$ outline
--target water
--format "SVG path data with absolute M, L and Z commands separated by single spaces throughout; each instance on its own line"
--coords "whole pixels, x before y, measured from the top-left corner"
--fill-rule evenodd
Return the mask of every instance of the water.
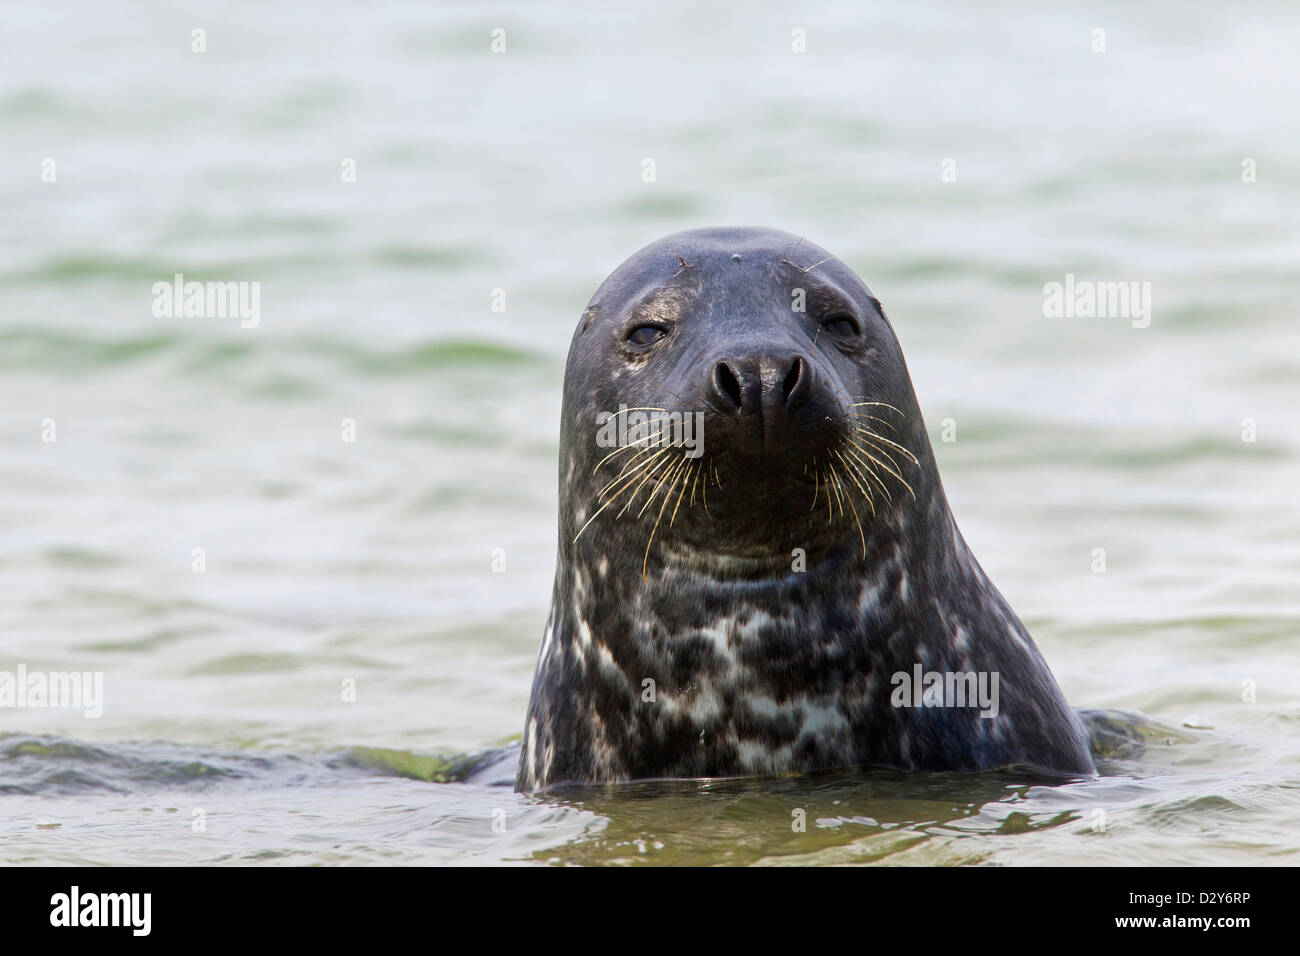
M 1294 120 L 1300 17 L 1281 4 L 1134 9 L 1116 2 L 1072 14 L 1013 2 L 978 8 L 922 2 L 892 12 L 750 3 L 743 14 L 678 4 L 617 13 L 600 4 L 171 5 L 79 3 L 9 10 L 0 60 L 0 669 L 103 671 L 106 707 L 98 720 L 68 710 L 0 709 L 0 861 L 57 863 L 804 862 L 1183 864 L 1295 862 L 1300 840 L 1300 664 L 1297 660 L 1300 353 L 1300 145 Z M 553 575 L 559 397 L 567 342 L 590 292 L 625 255 L 670 230 L 708 224 L 766 224 L 804 234 L 847 260 L 883 300 L 901 337 L 954 511 L 971 546 L 1030 628 L 1072 703 L 1148 714 L 1146 752 L 1104 759 L 1099 780 L 1063 786 L 1010 778 L 833 774 L 810 779 L 639 786 L 534 799 L 480 784 L 438 783 L 445 756 L 497 747 L 519 731 Z M 154 318 L 152 285 L 180 271 L 188 278 L 261 282 L 261 321 Z M 1044 318 L 1042 285 L 1066 277 L 1151 282 L 1152 320 Z M 507 28 L 507 53 L 488 52 L 495 26 Z M 792 29 L 807 30 L 807 53 L 791 53 Z M 193 28 L 206 29 L 207 53 L 190 52 Z M 1090 52 L 1093 28 L 1106 30 L 1106 53 Z

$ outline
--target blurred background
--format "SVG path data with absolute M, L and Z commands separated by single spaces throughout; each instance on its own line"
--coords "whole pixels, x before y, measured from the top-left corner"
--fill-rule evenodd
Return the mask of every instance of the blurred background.
M 14 6 L 0 40 L 0 669 L 103 671 L 104 715 L 95 721 L 68 710 L 0 709 L 0 814 L 5 862 L 540 861 L 1293 862 L 1300 842 L 1299 578 L 1300 210 L 1300 15 L 1283 3 L 1137 8 L 1108 1 L 1069 13 L 1011 1 L 968 7 L 925 0 L 887 11 L 816 2 L 735 6 L 496 3 L 77 3 Z M 905 794 L 836 789 L 807 842 L 787 846 L 791 797 L 748 788 L 719 795 L 720 817 L 668 799 L 562 806 L 398 777 L 332 776 L 307 758 L 356 746 L 437 755 L 485 748 L 519 732 L 554 572 L 559 397 L 568 342 L 588 297 L 620 260 L 660 235 L 699 225 L 767 225 L 806 235 L 847 261 L 882 300 L 902 341 L 955 514 L 973 550 L 1028 625 L 1073 704 L 1141 710 L 1170 728 L 1148 755 L 1090 784 L 940 799 L 968 806 L 957 825 Z M 1151 321 L 1045 317 L 1043 286 L 1066 277 L 1151 283 Z M 179 272 L 188 280 L 260 282 L 260 320 L 155 317 L 153 285 Z M 230 770 L 231 781 L 208 791 L 160 771 L 206 760 L 183 748 L 302 757 L 301 792 L 259 789 L 254 769 Z M 224 824 L 190 840 L 190 808 L 200 796 Z M 513 821 L 504 835 L 487 827 L 498 805 Z

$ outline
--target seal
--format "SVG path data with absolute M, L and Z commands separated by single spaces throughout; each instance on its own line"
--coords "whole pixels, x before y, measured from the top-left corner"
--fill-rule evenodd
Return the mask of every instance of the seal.
M 953 521 L 899 342 L 877 298 L 846 264 L 800 237 L 771 229 L 717 228 L 679 232 L 642 248 L 603 281 L 580 320 L 567 359 L 560 440 L 559 551 L 553 594 L 531 691 L 515 784 L 523 792 L 569 783 L 772 775 L 855 767 L 971 772 L 1012 766 L 1068 778 L 1095 775 L 1085 732 L 1023 624 L 977 563 Z

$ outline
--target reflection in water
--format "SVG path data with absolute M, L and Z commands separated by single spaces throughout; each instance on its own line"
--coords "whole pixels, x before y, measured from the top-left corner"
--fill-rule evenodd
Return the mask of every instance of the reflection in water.
M 557 802 L 595 812 L 609 821 L 601 832 L 565 847 L 561 855 L 541 850 L 536 858 L 571 863 L 645 863 L 680 865 L 741 864 L 783 862 L 874 862 L 911 850 L 915 856 L 929 839 L 967 832 L 1014 832 L 1060 825 L 1076 818 L 1072 813 L 1012 811 L 1033 785 L 1005 774 L 958 775 L 861 772 L 821 774 L 798 779 L 627 784 L 613 793 L 554 796 Z M 973 845 L 956 855 L 973 860 L 983 853 Z

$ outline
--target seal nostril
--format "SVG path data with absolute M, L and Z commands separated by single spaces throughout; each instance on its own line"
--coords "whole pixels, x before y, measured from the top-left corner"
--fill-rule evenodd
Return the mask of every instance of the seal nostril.
M 738 378 L 729 366 L 724 362 L 720 362 L 715 366 L 714 375 L 714 383 L 717 393 L 725 399 L 739 411 L 742 407 L 742 395 L 741 388 Z
M 783 390 L 782 395 L 783 401 L 788 403 L 803 376 L 804 370 L 804 362 L 802 358 L 796 357 L 793 361 L 783 383 Z

